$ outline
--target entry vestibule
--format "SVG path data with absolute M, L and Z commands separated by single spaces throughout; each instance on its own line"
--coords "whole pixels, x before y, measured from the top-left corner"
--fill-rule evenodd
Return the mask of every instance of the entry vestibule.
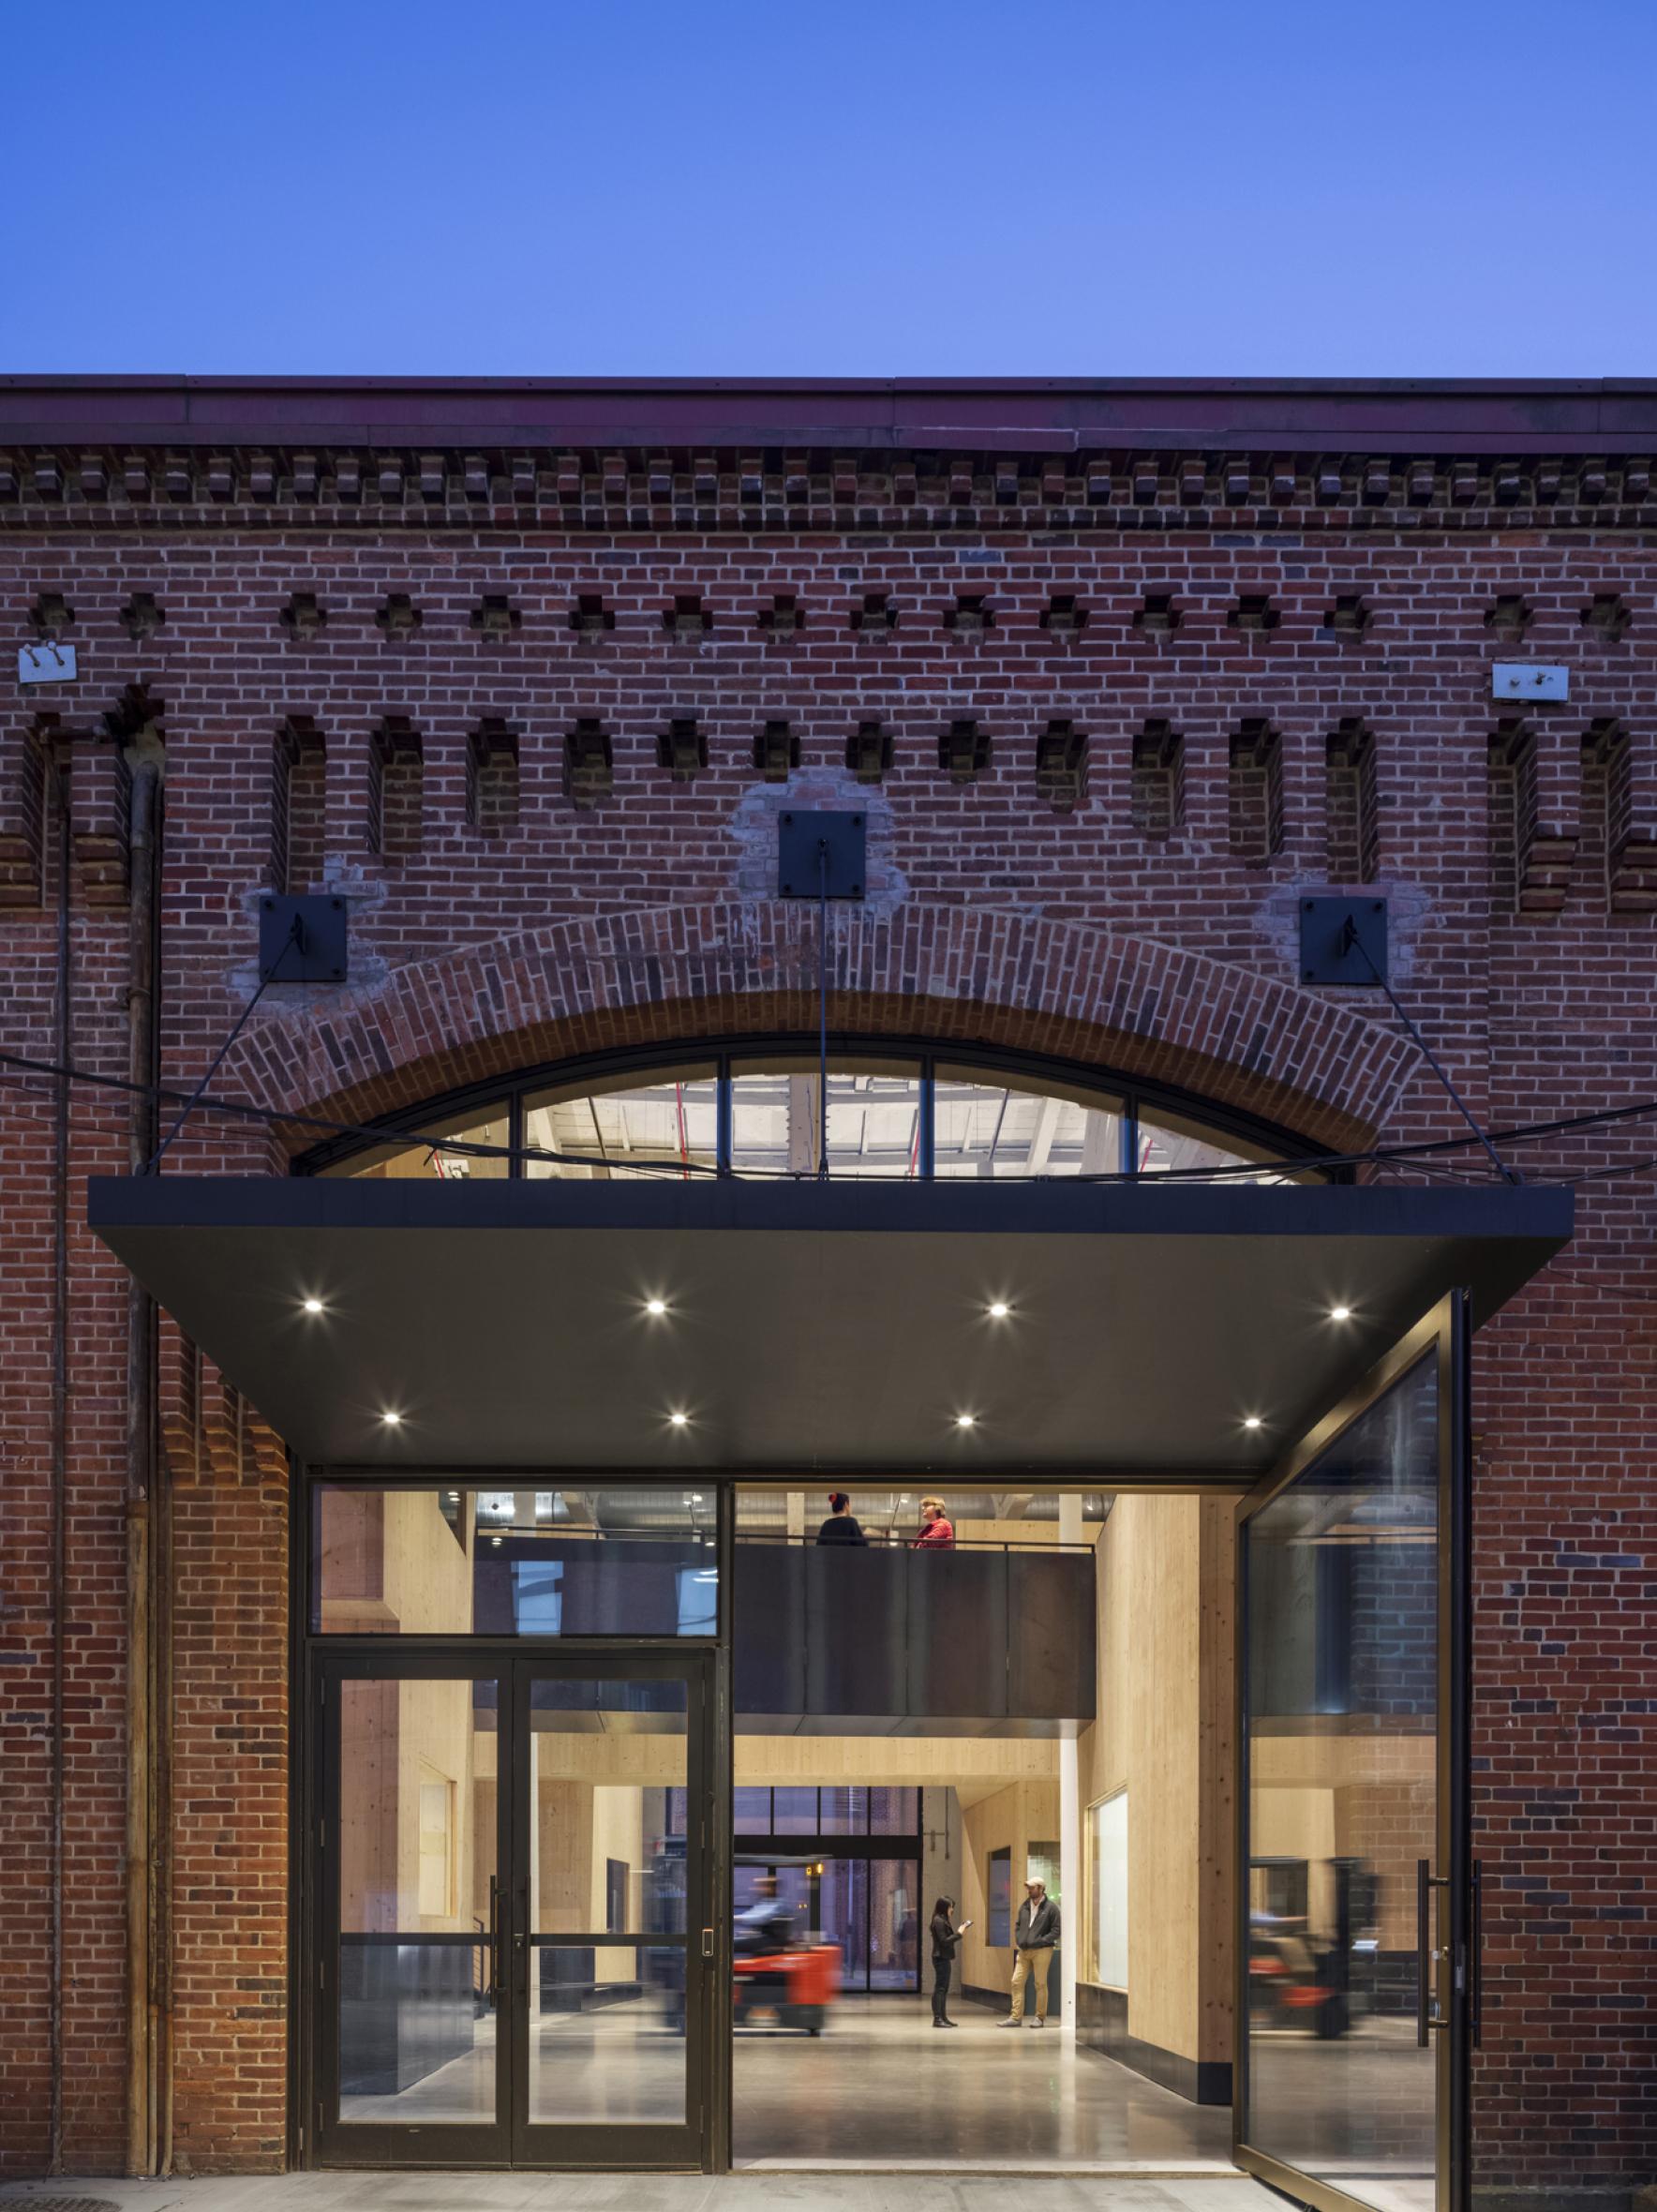
M 393 1938 L 453 1933 L 524 1996 L 545 1986 L 523 1963 L 499 1972 L 502 1950 L 664 1950 L 683 1961 L 685 2117 L 533 2117 L 523 2016 L 498 2040 L 496 2125 L 605 2130 L 605 2138 L 515 2139 L 510 2153 L 537 2163 L 724 2163 L 729 2157 L 729 1867 L 735 1542 L 730 1473 L 889 1475 L 945 1484 L 989 1471 L 1116 1492 L 1147 1482 L 1232 1494 L 1304 1457 L 1330 1407 L 1378 1396 L 1371 1373 L 1428 1307 L 1465 1283 L 1488 1311 L 1563 1239 L 1569 1204 L 1553 1192 L 1389 1192 L 1341 1189 L 1067 1190 L 1062 1210 L 1044 1190 L 850 1190 L 843 1187 L 405 1186 L 323 1181 L 231 1185 L 186 1179 L 94 1187 L 95 1225 L 341 1497 L 422 1495 L 442 1519 L 440 1474 L 469 1497 L 488 1482 L 515 1498 L 600 1479 L 700 1492 L 709 1509 L 701 1559 L 649 1560 L 648 1619 L 619 1617 L 615 1571 L 548 1582 L 473 1527 L 470 1588 L 495 1592 L 485 1639 L 444 1655 L 445 1681 L 470 1685 L 473 1802 L 482 1801 L 478 1684 L 488 1682 L 529 1759 L 523 1638 L 592 1637 L 578 1680 L 623 1681 L 628 1666 L 674 1666 L 707 1697 L 706 1846 L 694 1876 L 688 1834 L 682 1929 L 634 1926 L 607 1865 L 626 1851 L 590 1851 L 586 1877 L 594 1926 L 540 1929 L 526 1814 L 496 1766 L 497 1919 L 478 1915 L 476 1848 L 467 1893 L 485 1928 L 336 1930 Z M 321 1588 L 300 1649 L 320 1712 L 336 1696 L 339 1733 L 318 1738 L 324 1801 L 329 1741 L 343 1773 L 347 1682 L 404 1680 L 411 1664 L 362 1610 L 392 1602 L 368 1576 Z M 444 1790 L 462 1779 L 431 1759 L 417 1776 L 414 1897 L 459 1906 L 467 1879 L 442 1847 Z M 1341 2190 L 1339 2169 L 1264 2142 L 1259 2157 L 1325 2190 Z M 1429 2035 L 1466 2038 L 1463 1994 L 1428 1992 Z M 417 2120 L 406 2154 L 423 2161 L 477 2158 Z M 1440 2098 L 1433 2175 L 1455 2177 L 1454 2100 Z M 656 1994 L 653 2036 L 672 2035 L 672 1977 L 619 1976 Z M 775 1452 L 790 1397 L 812 1465 Z M 1455 1459 L 1441 1428 L 1461 1401 L 1450 1391 L 1433 1415 L 1435 1467 Z M 1019 1325 L 992 1340 L 983 1320 L 992 1285 Z M 589 1456 L 607 1406 L 611 1436 L 632 1415 L 626 1449 Z M 321 2031 L 305 2057 L 313 2094 L 331 2062 Z M 1455 1531 L 1441 1516 L 1426 1532 L 1441 1562 Z M 619 1733 L 597 1725 L 550 1733 L 615 1744 Z M 1428 1881 L 1466 1887 L 1440 1849 Z M 1307 1540 L 1334 1549 L 1348 1532 L 1330 1520 Z M 626 2002 L 576 2011 L 608 2028 Z M 692 2130 L 675 2142 L 642 2140 L 660 2125 Z M 1439 1600 L 1434 1632 L 1441 1643 L 1454 1607 Z M 1330 1324 L 1337 1300 L 1357 1326 Z

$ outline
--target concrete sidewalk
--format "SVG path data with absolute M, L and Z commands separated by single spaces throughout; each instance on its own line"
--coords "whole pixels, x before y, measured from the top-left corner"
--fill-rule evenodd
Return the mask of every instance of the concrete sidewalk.
M 16 2183 L 0 2188 L 0 2207 L 34 2207 L 40 2212 L 1005 2212 L 1009 2200 L 1025 2212 L 1280 2212 L 1285 2200 L 1250 2179 L 978 2175 L 760 2174 L 722 2176 L 614 2175 L 595 2175 L 334 2171 L 328 2173 L 161 2181 L 79 2178 Z

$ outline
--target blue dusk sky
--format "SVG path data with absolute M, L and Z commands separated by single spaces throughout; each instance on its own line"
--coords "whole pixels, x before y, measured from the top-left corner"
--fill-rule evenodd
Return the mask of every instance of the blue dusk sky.
M 12 7 L 0 152 L 0 372 L 650 375 L 1636 376 L 1657 374 L 1657 283 L 1652 279 L 1657 0 L 62 0 L 54 9 Z

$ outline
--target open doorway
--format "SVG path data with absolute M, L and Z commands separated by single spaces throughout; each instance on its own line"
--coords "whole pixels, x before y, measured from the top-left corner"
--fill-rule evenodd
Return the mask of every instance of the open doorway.
M 734 2157 L 738 2166 L 1128 2167 L 1231 2172 L 1233 1496 L 1088 1492 L 916 1484 L 843 1493 L 745 1484 L 738 1494 L 734 1585 Z M 934 1941 L 934 1912 L 946 1900 L 948 1927 Z

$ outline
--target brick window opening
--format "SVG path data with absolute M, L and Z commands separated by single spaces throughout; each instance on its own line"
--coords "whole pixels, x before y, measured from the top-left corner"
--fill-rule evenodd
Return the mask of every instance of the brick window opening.
M 1529 869 L 1540 814 L 1535 736 L 1520 716 L 1503 716 L 1487 742 L 1487 770 L 1493 884 L 1498 901 L 1515 911 Z
M 1085 626 L 1088 619 L 1087 610 L 1079 605 L 1076 595 L 1069 593 L 1055 593 L 1051 597 L 1048 605 L 1039 617 L 1039 627 L 1056 636 L 1078 635 Z
M 486 642 L 496 643 L 502 642 L 521 627 L 521 613 L 504 594 L 485 594 L 472 610 L 470 620 L 471 630 Z
M 1265 865 L 1281 850 L 1284 831 L 1284 804 L 1281 736 L 1262 718 L 1248 718 L 1230 740 L 1229 808 L 1230 845 L 1233 857 L 1247 865 Z
M 611 796 L 615 786 L 611 739 L 595 718 L 580 718 L 563 740 L 563 793 L 579 811 L 590 810 Z
M 411 637 L 423 624 L 423 610 L 415 605 L 409 593 L 391 593 L 376 611 L 375 623 L 388 639 Z
M 327 622 L 327 616 L 315 592 L 293 592 L 278 615 L 279 622 L 294 642 L 306 642 L 317 636 Z
M 877 635 L 890 633 L 898 627 L 898 609 L 890 594 L 884 591 L 864 593 L 861 604 L 850 615 L 850 627 L 854 632 Z
M 369 840 L 372 850 L 387 860 L 399 860 L 420 852 L 423 837 L 424 757 L 422 738 L 405 717 L 388 717 L 375 733 L 370 752 Z
M 1147 635 L 1163 635 L 1174 632 L 1181 626 L 1182 617 L 1172 591 L 1147 592 L 1142 602 L 1132 617 L 1132 627 Z
M 31 607 L 29 617 L 30 624 L 37 636 L 42 639 L 61 639 L 74 621 L 74 611 L 62 593 L 44 591 L 38 595 Z
M 1228 626 L 1241 635 L 1262 636 L 1268 635 L 1280 625 L 1281 612 L 1273 605 L 1268 593 L 1244 593 L 1228 612 L 1227 620 Z
M 509 833 L 518 823 L 520 792 L 518 735 L 501 720 L 485 720 L 470 735 L 468 746 L 466 800 L 468 823 L 483 836 L 495 837 Z
M 56 718 L 41 718 L 33 728 L 0 732 L 0 909 L 37 906 L 41 902 L 44 879 L 46 757 Z
M 769 720 L 755 737 L 754 747 L 754 764 L 763 780 L 769 782 L 783 782 L 800 762 L 800 740 L 786 720 Z
M 1534 610 L 1520 593 L 1500 594 L 1485 613 L 1484 621 L 1485 627 L 1500 636 L 1515 643 L 1523 636 L 1532 622 Z
M 1632 619 L 1632 611 L 1620 592 L 1596 592 L 1591 604 L 1581 611 L 1581 625 L 1606 642 L 1618 642 L 1625 635 Z
M 689 784 L 708 766 L 709 751 L 707 736 L 694 716 L 673 719 L 657 739 L 657 764 L 667 771 L 674 782 Z
M 1325 776 L 1326 870 L 1332 883 L 1373 882 L 1378 870 L 1379 842 L 1376 746 L 1373 734 L 1358 717 L 1344 718 L 1325 740 Z
M 1335 635 L 1347 637 L 1360 637 L 1368 629 L 1371 620 L 1371 612 L 1359 593 L 1339 594 L 1324 615 L 1324 628 Z
M 699 594 L 680 594 L 676 596 L 673 605 L 664 614 L 664 626 L 670 635 L 684 638 L 697 638 L 707 635 L 711 630 L 710 618 Z
M 991 753 L 991 740 L 973 719 L 959 719 L 952 722 L 938 741 L 938 767 L 948 774 L 951 782 L 960 785 L 972 783 L 981 776 L 988 768 Z
M 289 894 L 306 893 L 323 877 L 325 838 L 325 745 L 321 735 L 308 718 L 295 716 L 279 726 L 275 742 L 272 819 L 272 879 L 276 890 Z
M 878 720 L 862 721 L 847 740 L 845 764 L 860 783 L 877 785 L 893 766 L 894 741 L 891 733 L 884 729 Z
M 1053 719 L 1037 739 L 1036 781 L 1037 797 L 1058 813 L 1072 812 L 1086 797 L 1088 775 L 1088 744 L 1086 735 L 1067 719 Z
M 616 625 L 614 609 L 607 608 L 601 593 L 580 593 L 570 615 L 570 626 L 577 635 L 597 637 L 613 631 Z
M 1165 720 L 1152 719 L 1133 740 L 1130 774 L 1130 818 L 1135 831 L 1149 838 L 1165 839 L 1178 834 L 1185 825 L 1185 747 L 1183 736 Z
M 755 623 L 761 633 L 773 637 L 785 637 L 797 635 L 804 626 L 803 613 L 794 593 L 777 593 L 769 606 L 760 607 Z
M 964 593 L 958 595 L 954 605 L 944 612 L 943 626 L 961 637 L 978 638 L 994 626 L 994 615 L 985 593 Z
M 1601 717 L 1592 722 L 1583 740 L 1582 816 L 1585 838 L 1597 841 L 1611 913 L 1651 916 L 1657 909 L 1657 841 L 1641 834 L 1636 826 L 1633 752 L 1628 727 L 1616 717 Z
M 122 627 L 133 643 L 140 643 L 157 633 L 164 625 L 166 614 L 152 592 L 135 591 L 120 610 L 119 619 Z

